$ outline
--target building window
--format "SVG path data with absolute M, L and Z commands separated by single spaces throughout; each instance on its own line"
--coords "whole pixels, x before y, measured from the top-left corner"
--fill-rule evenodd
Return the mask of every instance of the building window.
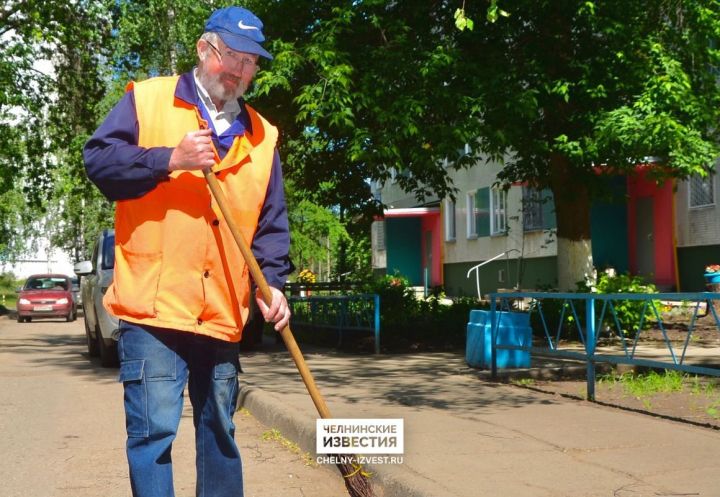
M 376 250 L 381 251 L 386 250 L 386 242 L 385 229 L 386 225 L 385 221 L 375 221 L 372 225 L 373 231 L 374 245 Z
M 474 238 L 490 235 L 490 195 L 489 188 L 481 188 L 473 192 L 468 192 L 467 197 L 467 238 Z
M 467 238 L 477 238 L 477 226 L 476 219 L 478 211 L 476 204 L 476 192 L 469 192 L 467 195 Z
M 524 231 L 535 231 L 543 229 L 543 200 L 541 191 L 530 187 L 523 187 L 522 211 L 523 215 L 523 227 Z
M 454 201 L 449 199 L 445 201 L 444 220 L 445 218 L 445 241 L 455 241 L 456 237 L 456 217 L 455 219 L 456 212 L 455 205 Z
M 556 221 L 554 209 L 554 204 L 552 192 L 548 189 L 539 190 L 535 188 L 527 187 L 523 187 L 522 211 L 523 219 L 523 229 L 525 232 L 546 230 L 552 229 L 556 227 Z
M 486 236 L 490 235 L 490 223 L 489 192 L 489 188 L 481 188 L 476 191 L 467 193 L 467 238 L 474 238 Z
M 506 234 L 506 211 L 507 193 L 503 189 L 495 188 L 491 188 L 490 205 L 490 210 L 492 214 L 491 218 L 490 235 Z
M 689 180 L 689 196 L 690 208 L 704 207 L 714 205 L 714 175 L 710 174 L 704 177 L 697 175 L 691 176 Z

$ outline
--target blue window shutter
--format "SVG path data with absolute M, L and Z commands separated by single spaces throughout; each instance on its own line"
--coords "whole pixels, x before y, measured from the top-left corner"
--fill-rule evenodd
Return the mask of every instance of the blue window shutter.
M 477 211 L 476 222 L 476 231 L 478 237 L 490 236 L 490 189 L 486 187 L 486 188 L 477 189 L 475 201 Z
M 547 189 L 543 189 L 541 193 L 542 205 L 542 215 L 543 229 L 547 230 L 556 228 L 556 220 L 554 199 L 551 190 Z

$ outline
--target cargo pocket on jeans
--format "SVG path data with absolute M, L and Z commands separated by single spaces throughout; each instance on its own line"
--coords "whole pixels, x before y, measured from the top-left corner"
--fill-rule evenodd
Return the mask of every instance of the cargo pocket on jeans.
M 146 438 L 149 434 L 149 425 L 147 413 L 147 390 L 144 378 L 144 371 L 145 359 L 139 359 L 137 360 L 129 360 L 121 362 L 119 378 L 118 381 L 123 383 L 124 389 L 124 399 L 126 419 L 126 429 L 128 437 L 135 438 Z

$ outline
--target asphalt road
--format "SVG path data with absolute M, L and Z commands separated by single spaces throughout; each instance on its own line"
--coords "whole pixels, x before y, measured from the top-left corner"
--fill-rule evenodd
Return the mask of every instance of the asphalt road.
M 122 404 L 122 386 L 116 382 L 117 369 L 102 369 L 97 360 L 89 360 L 85 345 L 82 318 L 73 323 L 47 320 L 20 324 L 6 317 L 0 317 L 0 455 L 0 496 L 9 497 L 130 497 L 130 491 L 124 449 L 125 440 Z M 263 439 L 271 427 L 263 426 L 247 413 L 239 412 L 235 417 L 237 438 L 243 455 L 246 497 L 341 497 L 347 495 L 340 475 L 332 468 L 307 466 L 300 457 L 277 442 Z M 194 496 L 194 440 L 190 407 L 186 405 L 173 451 L 176 497 Z

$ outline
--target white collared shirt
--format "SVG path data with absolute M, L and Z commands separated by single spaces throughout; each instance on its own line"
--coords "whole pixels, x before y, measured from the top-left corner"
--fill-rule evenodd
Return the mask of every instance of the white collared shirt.
M 231 125 L 237 117 L 241 110 L 238 100 L 233 99 L 226 102 L 219 112 L 212 101 L 207 91 L 201 83 L 197 75 L 197 67 L 193 72 L 193 74 L 199 97 L 201 101 L 207 110 L 212 121 L 213 127 L 217 135 L 223 134 Z

